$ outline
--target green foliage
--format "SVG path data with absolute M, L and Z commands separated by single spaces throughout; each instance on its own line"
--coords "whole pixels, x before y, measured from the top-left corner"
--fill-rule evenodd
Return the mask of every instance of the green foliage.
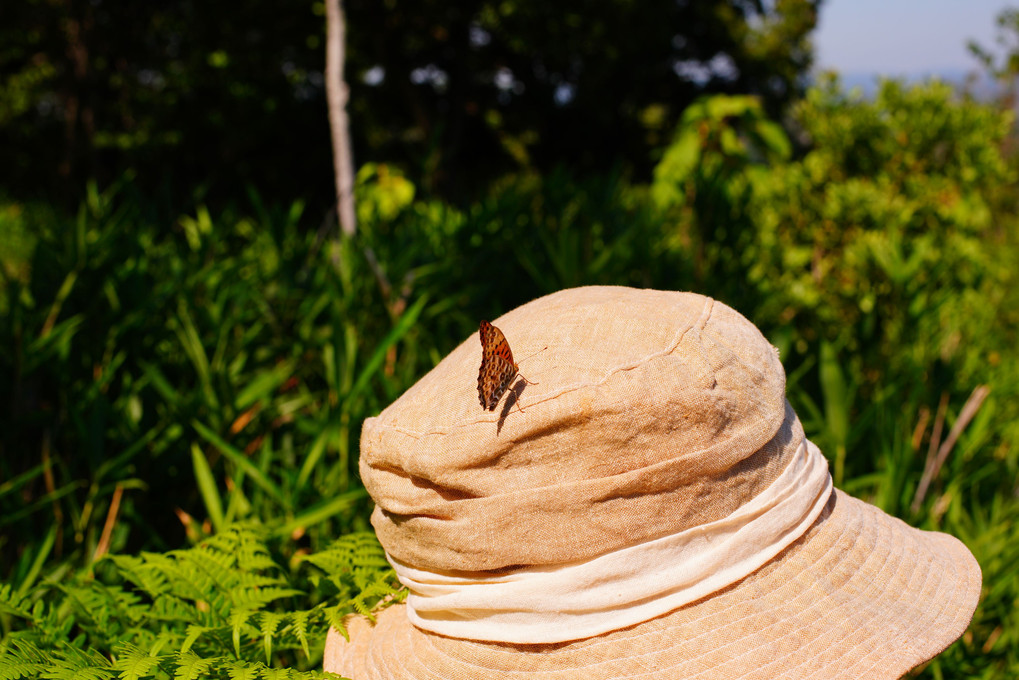
M 694 253 L 693 287 L 699 289 L 710 287 L 713 295 L 745 308 L 754 303 L 746 282 L 742 253 L 756 228 L 748 205 L 750 198 L 749 173 L 784 162 L 790 157 L 791 146 L 780 126 L 768 119 L 759 100 L 745 96 L 715 96 L 698 101 L 684 112 L 673 139 L 655 168 L 652 195 L 664 221 L 673 232 L 669 241 L 673 249 Z
M 759 293 L 758 317 L 785 325 L 784 332 L 797 339 L 791 349 L 799 354 L 816 343 L 835 348 L 854 365 L 845 367 L 869 399 L 896 385 L 926 383 L 933 392 L 929 405 L 946 389 L 962 400 L 976 384 L 988 383 L 1005 404 L 1019 394 L 1007 377 L 1017 371 L 1012 348 L 1019 319 L 1015 312 L 1015 217 L 1006 212 L 1016 176 L 999 152 L 1011 125 L 1011 115 L 968 100 L 955 101 L 949 87 L 936 84 L 906 90 L 888 81 L 873 101 L 849 99 L 832 84 L 812 91 L 797 114 L 815 147 L 800 160 L 749 175 L 753 196 L 748 208 L 755 224 L 755 237 L 743 251 L 749 282 Z M 1014 421 L 1019 411 L 1008 408 L 1007 420 Z M 1007 438 L 1014 438 L 1018 431 L 1006 424 Z
M 1014 207 L 1016 160 L 1004 154 L 1011 114 L 960 97 L 937 83 L 909 89 L 887 82 L 872 101 L 857 99 L 826 82 L 796 108 L 798 151 L 754 97 L 730 96 L 702 99 L 682 116 L 648 187 L 633 182 L 625 170 L 581 178 L 564 169 L 504 175 L 475 203 L 459 207 L 431 197 L 394 165 L 366 164 L 358 176 L 359 234 L 337 241 L 310 226 L 300 204 L 268 209 L 253 191 L 244 212 L 197 209 L 169 223 L 123 191 L 95 191 L 73 221 L 35 204 L 9 202 L 0 218 L 18 236 L 0 256 L 4 267 L 0 340 L 14 350 L 0 359 L 12 401 L 0 414 L 0 498 L 5 586 L 0 599 L 7 657 L 23 676 L 47 662 L 96 674 L 270 677 L 266 659 L 311 665 L 326 622 L 341 623 L 345 611 L 366 613 L 393 592 L 386 567 L 362 535 L 323 550 L 330 537 L 367 528 L 365 495 L 355 475 L 359 424 L 390 402 L 489 317 L 562 287 L 599 283 L 696 290 L 724 300 L 751 318 L 782 352 L 791 399 L 810 436 L 828 454 L 838 485 L 921 528 L 950 532 L 965 541 L 982 565 L 986 588 L 972 625 L 960 641 L 918 673 L 923 677 L 1009 677 L 1019 674 L 1019 553 L 1019 351 L 1019 235 Z M 212 552 L 245 519 L 282 570 L 172 550 L 187 541 Z M 171 618 L 172 641 L 131 633 L 136 611 Z M 160 574 L 185 564 L 206 574 L 189 590 Z M 296 568 L 291 557 L 307 549 L 309 566 Z M 124 555 L 92 563 L 108 546 Z M 203 591 L 223 582 L 219 596 Z
M 392 399 L 432 361 L 414 337 L 430 301 L 412 290 L 398 315 L 381 314 L 403 291 L 384 298 L 356 241 L 327 244 L 315 232 L 302 229 L 302 204 L 269 211 L 251 194 L 256 219 L 227 215 L 214 219 L 203 207 L 166 230 L 144 214 L 136 200 L 94 189 L 71 225 L 43 221 L 33 227 L 34 248 L 1 289 L 0 343 L 10 349 L 0 356 L 3 407 L 0 411 L 0 574 L 18 584 L 41 574 L 32 567 L 54 553 L 85 567 L 99 551 L 107 525 L 111 531 L 103 549 L 159 549 L 179 544 L 186 529 L 193 538 L 241 519 L 283 520 L 280 532 L 313 530 L 313 538 L 337 535 L 337 528 L 363 527 L 365 495 L 356 478 L 356 450 L 360 422 Z M 40 545 L 31 540 L 56 526 L 51 542 Z M 206 528 L 185 519 L 190 515 L 210 518 Z
M 751 278 L 767 295 L 770 315 L 778 315 L 782 309 L 795 309 L 797 329 L 820 328 L 828 340 L 853 344 L 846 349 L 855 351 L 869 344 L 877 353 L 906 344 L 928 352 L 915 358 L 918 364 L 927 364 L 946 348 L 947 337 L 965 330 L 958 325 L 941 327 L 960 310 L 955 306 L 934 324 L 922 316 L 945 305 L 959 305 L 988 279 L 1000 284 L 1003 273 L 987 243 L 1003 226 L 992 222 L 992 209 L 1013 178 L 999 151 L 1012 120 L 1009 115 L 970 101 L 953 102 L 950 87 L 937 84 L 905 90 L 893 82 L 885 82 L 873 102 L 849 99 L 832 84 L 812 91 L 798 109 L 798 117 L 816 147 L 801 160 L 753 176 L 755 199 L 751 207 L 758 225 L 757 244 L 747 255 Z M 921 330 L 919 337 L 907 337 L 907 328 Z
M 0 587 L 0 615 L 19 622 L 0 645 L 0 678 L 102 678 L 312 678 L 337 677 L 310 669 L 319 665 L 327 627 L 331 625 L 343 631 L 343 616 L 355 612 L 367 614 L 384 602 L 398 601 L 403 595 L 373 534 L 350 534 L 324 550 L 304 557 L 292 551 L 294 546 L 271 538 L 271 531 L 259 524 L 232 526 L 186 550 L 111 556 L 96 564 L 95 571 L 68 580 L 45 582 L 25 596 L 14 593 L 10 586 Z M 290 568 L 281 566 L 276 549 L 291 551 Z

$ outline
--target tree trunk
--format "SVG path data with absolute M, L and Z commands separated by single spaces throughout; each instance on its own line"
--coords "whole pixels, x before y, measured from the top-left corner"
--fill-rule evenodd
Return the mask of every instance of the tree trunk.
M 353 235 L 356 230 L 356 217 L 353 192 L 354 179 L 353 162 L 346 107 L 349 96 L 349 89 L 344 78 L 345 44 L 345 21 L 341 0 L 326 0 L 327 42 L 325 78 L 334 162 L 334 169 L 337 197 L 337 211 L 342 232 L 347 235 Z

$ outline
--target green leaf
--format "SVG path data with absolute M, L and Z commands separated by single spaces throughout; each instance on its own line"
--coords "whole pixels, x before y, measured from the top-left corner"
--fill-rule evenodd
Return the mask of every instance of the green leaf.
M 195 624 L 187 625 L 187 632 L 181 644 L 180 652 L 185 652 L 189 651 L 195 642 L 204 634 L 212 630 L 212 628 Z
M 330 440 L 335 438 L 337 433 L 336 428 L 331 425 L 323 429 L 316 438 L 309 449 L 309 451 L 303 462 L 295 485 L 295 489 L 300 490 L 304 488 L 313 470 L 323 455 Z
M 177 653 L 176 671 L 174 676 L 175 680 L 196 680 L 207 677 L 209 671 L 217 659 L 215 658 L 202 658 L 193 652 L 189 651 L 186 651 Z
M 268 493 L 281 504 L 286 505 L 284 497 L 278 487 L 272 482 L 255 466 L 250 462 L 244 454 L 228 444 L 209 428 L 197 420 L 193 420 L 192 424 L 201 436 L 213 445 L 236 465 L 244 470 L 258 486 Z
M 260 629 L 265 656 L 266 664 L 271 663 L 272 639 L 284 617 L 284 615 L 276 612 L 262 611 L 260 619 Z
M 224 526 L 223 510 L 219 493 L 213 474 L 204 453 L 195 443 L 191 448 L 193 469 L 198 487 L 207 511 L 214 527 L 217 532 L 222 530 Z
M 145 375 L 156 390 L 168 403 L 175 404 L 183 401 L 179 393 L 166 378 L 159 366 L 142 360 L 140 364 Z
M 28 606 L 30 602 L 22 595 L 15 592 L 12 585 L 8 584 L 0 584 L 0 613 L 17 616 L 31 621 L 34 618 Z
M 396 324 L 377 347 L 356 380 L 346 399 L 347 409 L 351 402 L 366 388 L 369 382 L 382 366 L 388 349 L 400 340 L 413 326 L 428 300 L 428 296 L 424 295 L 402 314 Z
M 223 665 L 228 675 L 231 680 L 255 680 L 266 667 L 261 662 L 255 661 L 233 660 Z
M 27 595 L 42 569 L 53 547 L 55 540 L 57 531 L 57 527 L 51 527 L 40 544 L 28 572 L 24 577 L 17 593 L 21 596 Z
M 258 401 L 271 401 L 272 393 L 295 373 L 295 363 L 291 361 L 285 361 L 258 375 L 236 394 L 234 402 L 237 409 L 242 410 Z
M 298 528 L 307 528 L 336 516 L 340 511 L 348 508 L 359 500 L 367 497 L 367 491 L 362 488 L 347 492 L 329 500 L 295 517 L 284 524 L 275 532 L 279 535 L 288 535 Z
M 255 630 L 248 622 L 253 612 L 249 610 L 237 608 L 231 611 L 228 618 L 231 629 L 234 652 L 239 658 L 241 655 L 241 637 L 242 633 L 249 634 Z
M 289 613 L 289 618 L 291 622 L 292 629 L 299 641 L 306 657 L 311 657 L 308 641 L 308 627 L 310 618 L 314 610 L 306 610 Z
M 199 379 L 206 402 L 212 409 L 218 409 L 219 401 L 213 388 L 208 357 L 199 332 L 183 299 L 179 299 L 177 306 L 178 310 L 176 330 L 182 347 L 190 359 Z
M 120 642 L 114 647 L 117 657 L 113 664 L 114 669 L 120 671 L 120 680 L 139 680 L 143 678 L 155 677 L 155 671 L 159 668 L 160 657 L 151 655 L 127 642 Z

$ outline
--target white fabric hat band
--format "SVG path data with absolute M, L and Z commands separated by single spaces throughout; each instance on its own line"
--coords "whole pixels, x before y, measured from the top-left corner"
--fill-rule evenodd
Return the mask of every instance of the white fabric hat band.
M 476 577 L 420 570 L 388 557 L 401 582 L 409 589 L 407 614 L 412 623 L 422 629 L 450 637 L 495 642 L 526 644 L 556 643 L 586 638 L 647 621 L 718 591 L 746 577 L 765 564 L 806 532 L 823 510 L 833 489 L 827 462 L 816 446 L 804 439 L 789 464 L 767 489 L 725 518 L 579 562 L 543 567 L 531 567 L 496 575 Z

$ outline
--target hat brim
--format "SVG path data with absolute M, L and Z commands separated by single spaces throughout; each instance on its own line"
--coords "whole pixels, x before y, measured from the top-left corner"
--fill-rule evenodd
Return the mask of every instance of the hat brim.
M 333 629 L 326 642 L 324 669 L 357 680 L 436 680 L 552 678 L 559 680 L 610 678 L 711 678 L 771 680 L 775 678 L 836 678 L 895 679 L 941 652 L 965 631 L 976 607 L 981 589 L 981 569 L 962 542 L 946 534 L 920 531 L 851 496 L 835 491 L 820 518 L 803 537 L 758 571 L 719 592 L 647 622 L 591 638 L 551 645 L 516 645 L 449 638 L 417 629 L 408 621 L 403 604 L 381 611 L 375 625 L 360 617 L 349 619 L 349 643 Z

